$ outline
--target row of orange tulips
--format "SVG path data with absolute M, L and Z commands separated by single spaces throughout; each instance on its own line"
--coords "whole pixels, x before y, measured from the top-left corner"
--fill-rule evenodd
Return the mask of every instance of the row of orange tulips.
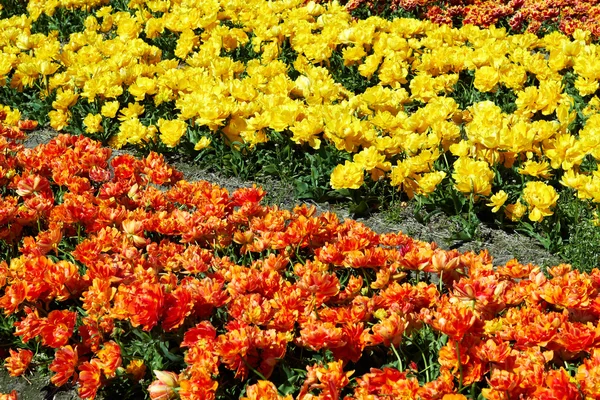
M 155 371 L 156 378 L 147 388 L 150 398 L 214 399 L 222 388 L 221 372 L 231 370 L 238 381 L 251 383 L 244 395 L 247 399 L 285 398 L 273 381 L 268 381 L 294 345 L 312 355 L 330 351 L 334 360 L 310 365 L 296 399 L 373 398 L 464 398 L 460 391 L 477 388 L 488 399 L 529 398 L 579 398 L 600 396 L 600 296 L 600 271 L 582 274 L 563 264 L 552 268 L 547 276 L 537 267 L 512 261 L 496 268 L 487 253 L 478 254 L 444 250 L 399 233 L 378 234 L 354 220 L 340 221 L 334 213 L 316 214 L 314 207 L 300 206 L 291 211 L 260 205 L 265 192 L 255 187 L 229 192 L 208 182 L 187 182 L 156 153 L 141 160 L 127 154 L 111 158 L 111 150 L 87 138 L 62 135 L 31 150 L 18 143 L 25 136 L 19 128 L 3 126 L 0 133 L 2 197 L 0 207 L 0 236 L 5 244 L 19 246 L 9 261 L 0 263 L 0 308 L 6 316 L 18 316 L 14 332 L 22 341 L 22 348 L 12 349 L 4 365 L 13 376 L 23 375 L 36 361 L 31 343 L 40 351 L 54 351 L 54 359 L 48 366 L 55 386 L 76 382 L 81 398 L 94 398 L 99 388 L 117 379 L 142 380 L 146 375 L 145 357 L 129 354 L 122 326 L 156 335 L 168 332 L 176 334 L 185 353 L 185 365 L 178 371 Z M 418 382 L 424 372 L 413 362 L 407 369 L 373 365 L 371 371 L 355 377 L 353 371 L 374 347 L 392 355 L 410 336 L 427 327 L 448 340 L 439 353 L 440 374 L 434 379 Z M 414 282 L 415 275 L 426 280 Z

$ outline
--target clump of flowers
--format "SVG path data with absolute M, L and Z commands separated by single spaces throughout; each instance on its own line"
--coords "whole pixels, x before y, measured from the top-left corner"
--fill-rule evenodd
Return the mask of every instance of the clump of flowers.
M 348 14 L 359 2 L 319 4 L 297 0 L 266 7 L 263 0 L 240 3 L 215 1 L 183 7 L 174 3 L 137 1 L 129 5 L 131 13 L 97 1 L 84 2 L 90 11 L 80 31 L 61 42 L 56 35 L 32 34 L 33 24 L 43 11 L 50 19 L 56 9 L 85 6 L 62 1 L 39 8 L 39 2 L 29 1 L 29 15 L 1 20 L 3 32 L 20 32 L 17 42 L 10 33 L 0 37 L 0 80 L 11 93 L 25 92 L 44 101 L 50 126 L 58 131 L 83 132 L 93 138 L 103 139 L 113 147 L 134 146 L 168 152 L 219 154 L 226 145 L 233 152 L 261 152 L 278 151 L 271 138 L 279 137 L 296 150 L 309 153 L 332 174 L 328 178 L 314 178 L 336 190 L 361 190 L 383 180 L 410 197 L 442 197 L 458 204 L 461 197 L 477 203 L 474 211 L 485 212 L 483 204 L 515 221 L 521 219 L 522 204 L 531 207 L 531 184 L 552 186 L 559 195 L 568 188 L 594 208 L 600 201 L 600 180 L 597 173 L 599 112 L 597 91 L 600 77 L 589 55 L 598 53 L 591 25 L 598 6 L 584 1 L 575 6 L 559 1 L 465 2 L 391 1 L 391 9 L 426 10 L 433 21 L 401 18 L 390 21 L 375 16 L 357 21 Z M 492 24 L 510 17 L 530 22 L 528 33 L 512 34 Z M 556 32 L 535 36 L 536 24 L 560 19 L 569 36 Z M 546 207 L 532 207 L 529 214 L 536 223 L 549 216 L 553 202 Z M 339 166 L 318 151 L 325 149 L 324 154 L 342 153 Z M 511 201 L 490 199 L 502 189 Z M 464 21 L 460 26 L 438 25 L 459 19 Z M 18 115 L 7 112 L 7 120 L 18 121 Z M 508 188 L 502 183 L 508 181 L 521 182 Z M 586 13 L 587 21 L 574 17 Z
M 0 318 L 17 320 L 8 330 L 22 342 L 10 351 L 3 365 L 15 377 L 37 368 L 47 368 L 54 386 L 76 385 L 81 398 L 90 399 L 122 380 L 151 398 L 218 398 L 225 390 L 246 399 L 360 398 L 379 395 L 397 398 L 464 398 L 461 392 L 479 393 L 489 399 L 508 397 L 595 397 L 597 337 L 600 271 L 581 273 L 564 264 L 550 268 L 545 276 L 539 267 L 514 260 L 496 267 L 488 253 L 447 251 L 397 232 L 378 234 L 355 220 L 342 221 L 333 213 L 318 214 L 313 206 L 301 205 L 289 210 L 261 204 L 266 192 L 255 186 L 231 192 L 205 181 L 187 182 L 155 152 L 142 159 L 127 155 L 111 156 L 111 150 L 86 137 L 61 135 L 31 150 L 20 144 L 25 134 L 16 126 L 1 125 L 0 136 L 3 149 L 0 168 L 5 171 L 1 209 L 3 243 L 11 245 L 8 258 L 0 263 Z M 409 358 L 405 353 L 423 332 L 427 332 L 427 348 L 435 349 L 430 360 Z M 531 214 L 544 214 L 553 201 L 539 190 L 527 202 Z
M 413 13 L 417 18 L 425 18 L 435 23 L 452 25 L 461 24 L 470 24 L 482 27 L 487 27 L 506 22 L 515 33 L 524 30 L 536 33 L 545 25 L 553 25 L 564 33 L 571 35 L 578 29 L 589 31 L 597 38 L 600 34 L 598 26 L 598 17 L 600 9 L 596 1 L 584 0 L 574 2 L 558 0 L 513 0 L 491 1 L 487 0 L 467 1 L 446 0 L 442 1 L 418 0 L 391 0 L 384 2 L 375 2 L 371 0 L 349 0 L 344 5 L 351 11 L 366 7 L 376 14 L 401 10 Z

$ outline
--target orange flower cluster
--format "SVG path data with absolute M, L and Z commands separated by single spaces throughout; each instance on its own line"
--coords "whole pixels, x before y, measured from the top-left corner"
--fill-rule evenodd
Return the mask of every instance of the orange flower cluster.
M 420 13 L 419 17 L 424 17 L 436 23 L 452 25 L 459 21 L 463 24 L 471 24 L 483 27 L 488 27 L 496 24 L 505 19 L 513 30 L 518 31 L 525 28 L 530 32 L 537 33 L 544 24 L 556 24 L 563 33 L 571 35 L 578 29 L 590 32 L 596 38 L 600 37 L 600 4 L 594 0 L 475 0 L 468 1 L 446 0 L 439 1 L 421 0 L 391 0 L 387 2 L 391 10 L 403 10 Z M 346 5 L 349 10 L 353 10 L 364 5 L 377 11 L 377 5 L 381 9 L 381 5 L 387 3 L 362 0 L 349 0 Z
M 0 393 L 0 400 L 18 400 L 18 394 L 16 390 L 14 390 L 7 394 Z
M 417 241 L 401 233 L 378 234 L 354 220 L 340 221 L 334 213 L 317 214 L 314 207 L 299 206 L 290 211 L 260 204 L 266 192 L 256 187 L 240 189 L 232 193 L 207 182 L 187 182 L 159 156 L 152 153 L 142 160 L 125 154 L 111 158 L 111 152 L 88 138 L 62 135 L 31 150 L 17 143 L 22 135 L 17 129 L 3 127 L 0 136 L 0 177 L 4 186 L 0 209 L 2 240 L 19 245 L 19 255 L 0 265 L 0 310 L 18 317 L 14 333 L 26 343 L 34 340 L 54 351 L 52 384 L 59 386 L 76 381 L 81 398 L 93 399 L 100 387 L 117 376 L 144 377 L 145 366 L 126 352 L 119 342 L 119 327 L 180 335 L 186 366 L 180 371 L 155 371 L 156 379 L 148 389 L 151 398 L 213 399 L 220 388 L 220 371 L 230 370 L 240 382 L 258 374 L 268 380 L 292 347 L 310 353 L 329 351 L 336 361 L 309 365 L 297 399 L 338 399 L 417 398 L 426 399 L 465 398 L 457 393 L 467 385 L 479 385 L 486 399 L 531 398 L 594 398 L 600 396 L 600 270 L 584 275 L 563 264 L 550 269 L 547 277 L 537 267 L 513 261 L 495 268 L 488 254 L 460 253 Z M 440 375 L 428 382 L 419 382 L 416 364 L 406 371 L 374 365 L 370 372 L 349 380 L 368 350 L 379 349 L 388 354 L 424 325 L 449 338 L 439 353 Z M 5 366 L 13 376 L 22 374 L 36 357 L 30 350 L 12 350 Z M 246 399 L 285 399 L 272 382 L 262 380 L 246 388 Z M 574 377 L 563 367 L 566 362 L 579 367 Z M 416 274 L 427 278 L 415 284 L 406 278 Z

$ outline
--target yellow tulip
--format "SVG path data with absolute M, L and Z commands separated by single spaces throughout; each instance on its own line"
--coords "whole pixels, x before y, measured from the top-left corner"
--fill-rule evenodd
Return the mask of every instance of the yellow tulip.
M 118 134 L 112 137 L 109 142 L 112 147 L 119 148 L 126 144 L 139 144 L 147 141 L 154 136 L 155 128 L 147 127 L 142 124 L 137 118 L 133 118 L 126 120 L 120 124 Z
M 523 198 L 528 203 L 529 209 L 529 219 L 536 222 L 540 222 L 544 217 L 552 215 L 554 213 L 549 209 L 555 205 L 559 197 L 554 188 L 542 182 L 535 181 L 533 182 L 528 182 L 523 192 Z
M 508 198 L 508 194 L 505 191 L 501 190 L 496 193 L 490 197 L 490 202 L 486 204 L 487 206 L 492 207 L 492 212 L 495 213 L 502 207 Z
M 505 214 L 511 221 L 515 222 L 520 220 L 527 210 L 527 206 L 523 205 L 520 201 L 516 201 L 518 202 L 514 204 L 510 204 L 505 207 Z
M 102 120 L 102 115 L 98 114 L 93 114 L 89 113 L 84 119 L 83 122 L 86 127 L 86 132 L 91 134 L 101 132 L 103 131 L 103 128 L 101 124 Z
M 553 175 L 550 171 L 550 164 L 545 161 L 538 162 L 531 160 L 527 160 L 523 165 L 518 171 L 521 175 L 527 175 L 535 177 L 540 177 L 548 179 Z
M 199 151 L 208 147 L 211 143 L 211 139 L 207 137 L 203 137 L 195 144 L 194 149 L 194 150 Z
M 296 121 L 290 128 L 293 134 L 291 140 L 298 144 L 308 143 L 313 149 L 320 149 L 321 141 L 317 135 L 323 131 L 323 125 L 322 120 L 315 118 L 306 118 L 300 121 Z
M 377 151 L 376 147 L 372 146 L 364 149 L 360 152 L 355 154 L 353 157 L 353 161 L 366 171 L 370 171 L 375 168 L 381 167 L 390 168 L 389 162 L 385 163 L 385 156 L 381 154 Z
M 364 170 L 360 165 L 349 161 L 346 161 L 344 165 L 339 165 L 334 168 L 330 178 L 330 184 L 333 189 L 358 189 L 364 183 Z
M 50 126 L 56 130 L 59 131 L 63 130 L 68 124 L 69 118 L 70 118 L 66 111 L 62 110 L 53 110 L 48 113 L 50 120 Z
M 121 109 L 119 118 L 117 118 L 121 121 L 126 121 L 130 119 L 137 119 L 140 115 L 144 113 L 144 106 L 138 103 L 128 103 L 127 107 Z
M 497 69 L 493 67 L 489 66 L 483 66 L 475 71 L 475 76 L 474 83 L 474 87 L 481 92 L 489 92 L 494 91 L 500 79 L 500 75 Z
M 112 102 L 107 102 L 102 106 L 101 111 L 101 115 L 108 118 L 114 118 L 116 115 L 120 105 L 118 101 L 110 101 Z
M 157 89 L 155 80 L 151 78 L 140 76 L 136 80 L 127 90 L 134 96 L 136 101 L 142 101 L 146 95 L 152 95 L 156 93 Z
M 416 192 L 420 194 L 427 195 L 433 192 L 437 186 L 445 177 L 446 173 L 442 171 L 434 171 L 436 172 L 425 173 L 419 178 L 417 180 L 418 187 L 416 188 Z
M 66 110 L 75 104 L 79 98 L 79 94 L 78 94 L 71 90 L 64 90 L 60 89 L 57 91 L 56 100 L 52 104 L 53 108 L 60 110 Z
M 455 182 L 455 188 L 462 193 L 486 196 L 489 196 L 491 189 L 491 182 L 494 177 L 494 173 L 490 170 L 487 162 L 483 161 L 478 161 L 465 157 L 459 157 L 454 163 L 454 172 L 452 176 Z
M 160 138 L 163 143 L 169 147 L 174 147 L 180 142 L 181 138 L 185 133 L 187 128 L 187 125 L 185 121 L 177 120 L 166 120 L 162 119 L 159 119 L 157 124 L 160 132 Z

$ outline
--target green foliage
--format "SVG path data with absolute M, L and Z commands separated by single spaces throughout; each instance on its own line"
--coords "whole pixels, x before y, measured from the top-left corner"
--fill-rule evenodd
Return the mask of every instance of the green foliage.
M 18 256 L 19 252 L 18 248 L 18 244 L 14 243 L 8 243 L 4 240 L 0 240 L 0 260 L 10 260 L 13 258 Z
M 249 39 L 247 43 L 243 45 L 239 45 L 235 48 L 229 51 L 224 48 L 221 49 L 220 57 L 230 57 L 233 61 L 237 61 L 241 62 L 245 64 L 250 60 L 259 58 L 261 54 L 254 51 L 254 47 L 252 43 L 252 39 L 255 35 L 251 32 L 247 33 Z M 234 24 L 230 24 L 230 27 L 234 27 Z M 223 25 L 229 25 L 226 23 L 222 22 Z
M 52 103 L 55 99 L 55 91 L 48 96 L 40 96 L 41 92 L 45 91 L 41 82 L 37 82 L 37 88 L 27 88 L 21 93 L 7 84 L 0 87 L 0 104 L 9 106 L 20 111 L 24 119 L 31 119 L 37 121 L 41 126 L 49 122 L 48 112 L 52 110 Z
M 74 33 L 83 31 L 85 19 L 91 14 L 85 11 L 76 9 L 69 10 L 58 6 L 52 16 L 42 13 L 38 19 L 32 23 L 32 33 L 42 33 L 46 35 L 53 31 L 58 32 L 58 37 L 61 42 L 65 42 L 69 40 L 70 35 Z
M 560 249 L 563 242 L 563 236 L 567 235 L 561 229 L 562 226 L 560 216 L 556 215 L 544 218 L 544 220 L 540 222 L 529 222 L 525 217 L 520 221 L 516 230 L 536 239 L 537 239 L 544 248 L 552 253 L 557 253 Z
M 556 213 L 562 221 L 562 225 L 566 231 L 565 240 L 557 251 L 560 256 L 567 262 L 570 263 L 579 270 L 589 272 L 594 268 L 600 268 L 600 227 L 593 224 L 592 221 L 594 217 L 593 210 L 589 203 L 576 198 L 574 192 L 570 190 L 561 197 L 557 208 Z
M 594 268 L 600 268 L 600 227 L 594 225 L 588 220 L 576 226 L 574 230 L 571 234 L 568 241 L 560 251 L 561 256 L 568 262 L 575 266 L 578 270 L 589 272 Z
M 128 379 L 114 379 L 109 382 L 107 386 L 101 389 L 104 398 L 109 399 L 115 399 L 117 398 L 125 400 L 134 400 L 140 398 L 140 394 L 145 392 L 145 390 L 150 383 L 151 382 L 142 380 L 138 382 L 133 382 Z
M 146 332 L 136 328 L 131 328 L 129 324 L 123 323 L 116 328 L 121 334 L 116 336 L 116 340 L 125 352 L 123 357 L 131 359 L 135 358 L 144 360 L 144 364 L 148 366 L 149 370 L 178 370 L 182 369 L 184 365 L 183 361 L 182 350 L 179 346 L 179 343 L 169 343 L 169 336 L 157 328 L 155 332 Z
M 350 13 L 354 18 L 361 19 L 366 19 L 372 16 L 376 16 L 390 20 L 397 18 L 420 18 L 426 13 L 426 7 L 418 6 L 412 9 L 407 9 L 400 7 L 394 8 L 391 1 L 387 0 L 373 0 L 371 1 L 362 1 L 359 6 L 353 9 Z M 345 5 L 349 2 L 347 0 L 340 3 Z
M 123 11 L 133 13 L 135 13 L 135 9 L 131 9 L 129 6 L 130 1 L 128 0 L 111 0 L 110 2 L 110 6 L 117 11 Z
M 286 363 L 282 362 L 277 370 L 278 373 L 281 378 L 277 380 L 282 382 L 278 388 L 279 392 L 285 395 L 291 395 L 295 393 L 298 393 L 306 377 L 307 370 L 298 368 L 290 366 Z
M 299 77 L 300 73 L 296 69 L 294 66 L 294 62 L 296 61 L 298 54 L 291 46 L 287 37 L 283 42 L 280 48 L 278 60 L 282 61 L 288 65 L 288 75 L 290 79 L 295 80 Z
M 421 385 L 427 382 L 431 382 L 439 377 L 440 365 L 438 361 L 439 353 L 440 349 L 447 343 L 448 337 L 436 331 L 428 325 L 424 325 L 422 328 L 414 332 L 409 336 L 405 336 L 404 340 L 398 347 L 398 353 L 402 356 L 400 360 L 407 364 L 411 361 L 415 362 L 417 367 L 415 374 Z M 410 367 L 405 364 L 404 368 Z
M 329 60 L 327 67 L 330 72 L 332 77 L 336 83 L 340 83 L 348 90 L 356 94 L 361 94 L 368 88 L 376 86 L 380 81 L 376 72 L 370 79 L 365 78 L 359 73 L 357 65 L 348 66 L 344 65 L 344 60 L 340 51 L 334 51 L 331 58 Z
M 21 340 L 13 334 L 14 330 L 14 323 L 17 322 L 17 318 L 14 314 L 8 315 L 0 312 L 0 353 L 4 350 L 18 346 L 21 344 Z
M 539 29 L 536 33 L 538 37 L 542 37 L 551 33 L 556 32 L 561 32 L 560 29 L 560 23 L 558 19 L 552 20 L 553 19 L 549 19 L 543 21 Z
M 107 398 L 139 399 L 142 393 L 146 394 L 147 387 L 153 379 L 151 370 L 162 370 L 179 371 L 186 367 L 183 358 L 183 349 L 179 347 L 179 333 L 168 334 L 157 328 L 149 332 L 143 331 L 138 328 L 133 328 L 127 323 L 116 321 L 113 338 L 120 345 L 124 368 L 131 359 L 141 359 L 147 367 L 146 377 L 138 382 L 133 382 L 126 377 L 125 371 L 118 370 L 116 378 L 108 381 L 106 386 L 101 389 L 101 393 Z
M 499 106 L 504 113 L 509 114 L 513 113 L 517 108 L 515 101 L 517 97 L 514 91 L 501 84 L 497 85 L 494 91 L 490 92 L 481 92 L 474 88 L 474 83 L 475 75 L 473 71 L 465 71 L 460 72 L 458 81 L 455 85 L 453 91 L 447 96 L 454 98 L 460 109 L 466 109 L 476 103 L 486 101 L 490 101 Z
M 162 54 L 161 53 L 162 59 L 176 59 L 174 52 L 177 45 L 177 41 L 179 37 L 177 34 L 167 29 L 163 33 L 157 37 L 153 39 L 145 39 L 145 41 L 150 44 L 160 49 Z M 142 36 L 145 38 L 145 34 Z
M 559 192 L 560 197 L 552 215 L 539 222 L 530 222 L 526 216 L 515 225 L 505 224 L 513 227 L 518 231 L 536 239 L 545 248 L 553 254 L 557 254 L 566 262 L 571 264 L 579 270 L 588 272 L 592 269 L 600 266 L 600 227 L 595 226 L 592 222 L 594 217 L 592 204 L 577 198 L 575 192 L 569 189 L 564 189 Z
M 28 0 L 0 0 L 0 5 L 2 8 L 0 11 L 0 18 L 8 18 L 24 14 L 27 14 L 27 6 Z
M 252 148 L 244 143 L 226 143 L 227 139 L 224 134 L 220 138 L 214 138 L 210 148 L 201 152 L 195 160 L 200 167 L 245 180 L 268 181 L 274 177 L 285 184 L 290 184 L 294 189 L 294 197 L 298 199 L 312 199 L 316 201 L 338 200 L 344 197 L 330 188 L 329 177 L 334 167 L 348 158 L 348 154 L 337 150 L 332 146 L 322 146 L 316 150 L 306 145 L 298 146 L 284 133 L 268 130 L 269 141 Z M 211 135 L 206 129 L 191 129 L 191 139 L 197 141 L 199 137 Z

